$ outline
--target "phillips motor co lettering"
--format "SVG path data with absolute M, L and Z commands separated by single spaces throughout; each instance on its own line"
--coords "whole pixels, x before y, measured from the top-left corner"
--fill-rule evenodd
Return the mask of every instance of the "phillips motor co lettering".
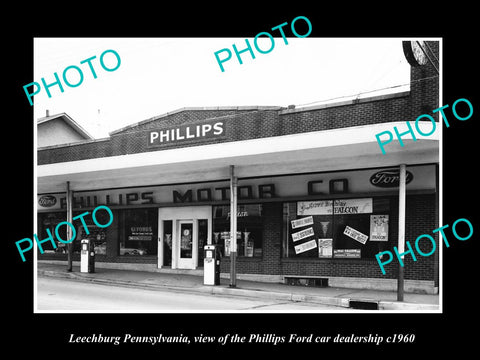
M 80 195 L 74 195 L 72 202 L 73 208 L 86 208 L 95 207 L 99 205 L 114 206 L 144 205 L 149 204 L 161 204 L 155 198 L 155 193 L 151 191 L 137 192 L 122 193 L 113 195 L 109 194 L 89 195 L 84 196 Z M 172 190 L 171 203 L 184 203 L 205 202 L 226 201 L 230 200 L 230 186 L 222 186 L 220 187 L 207 187 L 194 189 L 180 190 Z M 237 194 L 238 200 L 275 198 L 279 196 L 276 191 L 274 183 L 269 184 L 249 185 L 237 186 Z M 307 181 L 306 192 L 309 195 L 336 194 L 348 193 L 348 179 L 333 179 L 328 181 L 328 185 L 325 187 L 328 192 L 321 191 L 318 184 L 322 184 L 323 180 Z M 59 202 L 62 209 L 67 209 L 66 197 L 61 197 Z M 39 205 L 43 206 L 40 200 Z

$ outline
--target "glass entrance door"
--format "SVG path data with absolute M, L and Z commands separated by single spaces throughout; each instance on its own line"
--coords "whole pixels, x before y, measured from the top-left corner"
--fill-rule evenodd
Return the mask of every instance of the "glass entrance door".
M 203 266 L 203 247 L 207 244 L 211 244 L 212 214 L 212 206 L 193 206 L 191 207 L 166 207 L 158 209 L 158 227 L 159 231 L 158 244 L 158 268 L 167 267 L 174 269 L 195 269 Z
M 180 222 L 180 258 L 187 259 L 192 259 L 193 239 L 193 222 Z
M 195 269 L 195 259 L 197 255 L 197 244 L 198 240 L 196 228 L 196 221 L 190 220 L 178 220 L 177 242 L 179 251 L 178 255 L 178 268 L 189 269 Z

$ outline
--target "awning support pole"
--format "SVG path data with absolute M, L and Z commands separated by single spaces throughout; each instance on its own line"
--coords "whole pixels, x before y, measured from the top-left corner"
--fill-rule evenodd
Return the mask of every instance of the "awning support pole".
M 72 201 L 73 197 L 72 192 L 70 189 L 70 183 L 71 182 L 67 181 L 66 185 L 67 213 L 67 221 L 71 224 L 73 223 L 72 216 Z M 68 243 L 67 246 L 67 255 L 68 253 L 67 262 L 67 271 L 70 272 L 72 271 L 72 265 L 73 245 L 73 241 Z M 72 237 L 72 230 L 70 226 L 67 226 L 67 239 L 71 239 Z
M 234 174 L 234 166 L 230 164 L 230 248 L 230 287 L 236 287 L 236 263 L 237 241 L 237 183 L 237 179 Z
M 397 247 L 399 254 L 403 254 L 405 246 L 405 230 L 406 196 L 406 165 L 401 163 L 399 174 L 399 195 L 398 236 L 398 243 Z M 404 301 L 404 268 L 399 261 L 398 271 L 397 292 L 397 301 Z M 401 255 L 402 260 L 405 258 Z

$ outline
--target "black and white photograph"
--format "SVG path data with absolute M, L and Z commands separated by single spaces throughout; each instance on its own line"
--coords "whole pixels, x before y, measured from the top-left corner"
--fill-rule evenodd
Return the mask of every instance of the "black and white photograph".
M 253 17 L 253 22 L 223 19 L 206 30 L 190 22 L 178 34 L 164 24 L 153 32 L 131 31 L 34 31 L 19 42 L 23 59 L 14 68 L 29 68 L 14 81 L 16 107 L 22 109 L 10 124 L 12 137 L 22 134 L 21 146 L 8 157 L 16 174 L 4 204 L 16 204 L 7 221 L 9 258 L 13 262 L 16 312 L 34 330 L 46 329 L 35 341 L 44 342 L 48 333 L 55 337 L 59 350 L 120 352 L 126 348 L 160 354 L 162 350 L 190 351 L 243 349 L 336 351 L 344 348 L 391 351 L 400 347 L 408 351 L 428 347 L 434 339 L 460 339 L 460 334 L 447 334 L 465 316 L 473 295 L 478 218 L 475 209 L 475 128 L 477 104 L 468 71 L 472 58 L 467 39 L 458 39 L 446 30 L 416 31 L 399 26 L 399 31 L 339 31 L 328 28 L 317 12 L 286 11 Z
M 440 131 L 435 130 L 438 123 L 441 39 L 309 39 L 310 20 L 298 16 L 292 24 L 303 23 L 303 34 L 279 40 L 268 34 L 249 39 L 54 39 L 35 39 L 35 78 L 51 73 L 46 64 L 55 53 L 68 65 L 86 54 L 99 54 L 66 67 L 56 84 L 42 77 L 37 102 L 37 226 L 37 311 L 343 311 L 356 309 L 438 311 L 441 276 L 438 246 L 440 168 Z M 236 55 L 220 68 L 211 51 L 234 43 L 220 52 Z M 196 82 L 189 86 L 190 72 L 198 72 L 202 66 L 211 82 Z M 186 48 L 204 56 L 188 68 L 183 55 Z M 459 117 L 469 116 L 468 100 L 457 103 Z M 171 81 L 162 73 L 166 70 L 184 75 Z M 140 107 L 145 115 L 166 111 L 143 120 L 135 110 Z M 328 48 L 331 55 L 325 62 L 318 53 Z M 320 82 L 325 84 L 323 91 L 314 91 Z M 88 100 L 77 102 L 83 90 Z M 421 234 L 430 234 L 416 241 L 411 241 Z M 319 81 L 307 82 L 307 75 Z M 283 67 L 283 77 L 275 76 Z

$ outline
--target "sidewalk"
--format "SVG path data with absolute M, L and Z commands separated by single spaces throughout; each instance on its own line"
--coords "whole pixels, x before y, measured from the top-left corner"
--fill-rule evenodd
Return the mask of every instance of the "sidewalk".
M 37 262 L 37 276 L 67 278 L 79 281 L 87 281 L 104 284 L 184 292 L 194 292 L 208 294 L 249 297 L 273 300 L 299 301 L 337 306 L 341 309 L 350 307 L 368 309 L 416 311 L 435 312 L 439 310 L 439 295 L 432 295 L 404 293 L 404 302 L 396 302 L 397 296 L 396 292 L 356 289 L 324 287 L 326 288 L 294 286 L 284 284 L 249 281 L 237 279 L 235 288 L 229 287 L 230 280 L 222 278 L 219 286 L 210 286 L 204 285 L 202 276 L 156 272 L 122 270 L 102 268 L 95 269 L 95 273 L 80 273 L 80 266 L 73 266 L 73 272 L 66 272 L 66 264 L 50 264 Z

